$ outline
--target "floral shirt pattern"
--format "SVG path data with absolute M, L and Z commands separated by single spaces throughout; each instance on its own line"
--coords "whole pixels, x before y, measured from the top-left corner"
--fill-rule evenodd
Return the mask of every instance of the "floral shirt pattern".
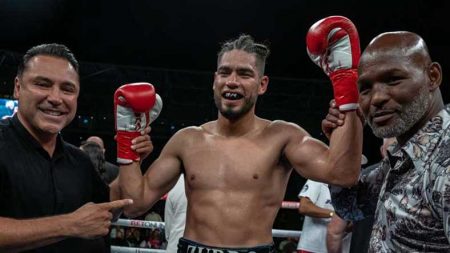
M 360 220 L 369 215 L 375 215 L 375 220 L 370 241 L 369 252 L 450 252 L 450 104 L 435 116 L 402 147 L 389 147 L 388 156 L 381 162 L 380 166 L 366 175 L 361 175 L 358 185 L 349 189 L 330 186 L 333 204 L 337 213 L 346 220 Z

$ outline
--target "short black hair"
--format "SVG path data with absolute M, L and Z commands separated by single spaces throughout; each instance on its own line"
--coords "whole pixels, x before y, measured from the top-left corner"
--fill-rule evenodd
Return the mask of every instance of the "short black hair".
M 218 53 L 218 63 L 219 63 L 224 53 L 231 51 L 235 49 L 244 51 L 253 54 L 255 54 L 256 58 L 256 63 L 262 76 L 264 74 L 265 68 L 266 60 L 270 53 L 270 49 L 269 49 L 268 45 L 260 43 L 256 43 L 251 36 L 246 34 L 241 34 L 237 39 L 224 42 L 221 47 L 221 49 Z
M 25 70 L 28 62 L 34 57 L 38 55 L 45 55 L 58 57 L 67 60 L 73 67 L 78 74 L 79 70 L 79 65 L 77 60 L 74 55 L 69 48 L 64 45 L 55 43 L 49 44 L 43 44 L 35 46 L 31 48 L 27 51 L 23 57 L 21 62 L 19 62 L 17 73 L 17 76 L 21 76 Z

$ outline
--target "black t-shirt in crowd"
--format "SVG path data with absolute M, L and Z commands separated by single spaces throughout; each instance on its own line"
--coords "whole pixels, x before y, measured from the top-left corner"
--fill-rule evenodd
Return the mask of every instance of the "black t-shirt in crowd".
M 6 217 L 18 219 L 28 219 L 45 217 L 73 212 L 83 205 L 89 202 L 99 203 L 109 201 L 109 188 L 100 178 L 93 166 L 88 156 L 76 147 L 66 142 L 59 135 L 53 156 L 51 157 L 23 126 L 16 115 L 12 118 L 0 120 L 0 217 Z M 109 237 L 92 240 L 69 238 L 44 247 L 28 251 L 33 253 L 74 252 L 110 252 Z

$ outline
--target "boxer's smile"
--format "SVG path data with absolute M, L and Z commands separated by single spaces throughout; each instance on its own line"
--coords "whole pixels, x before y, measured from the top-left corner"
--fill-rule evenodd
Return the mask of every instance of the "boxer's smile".
M 224 92 L 223 94 L 222 92 L 222 97 L 229 100 L 238 100 L 243 98 L 243 95 L 235 92 Z

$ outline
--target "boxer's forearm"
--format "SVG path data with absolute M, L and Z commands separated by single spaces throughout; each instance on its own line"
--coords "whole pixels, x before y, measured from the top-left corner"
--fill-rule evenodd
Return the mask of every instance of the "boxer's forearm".
M 0 252 L 18 252 L 45 246 L 62 240 L 66 238 L 65 232 L 67 231 L 65 225 L 63 216 L 52 216 L 54 217 L 49 217 L 34 219 L 22 220 L 0 217 Z
M 363 127 L 360 120 L 355 111 L 351 111 L 346 113 L 344 125 L 337 128 L 332 132 L 330 139 L 329 160 L 333 166 L 331 169 L 332 180 L 332 184 L 349 187 L 357 183 L 361 166 Z
M 144 202 L 145 185 L 145 181 L 140 168 L 140 164 L 138 162 L 134 162 L 127 165 L 120 165 L 119 180 L 119 191 L 122 198 L 128 198 L 133 199 L 133 204 L 128 206 L 124 208 L 124 212 L 126 216 L 131 217 L 135 217 L 146 211 Z
M 117 177 L 116 179 L 109 184 L 110 194 L 110 201 L 112 201 L 116 200 L 121 199 L 122 194 L 121 193 L 119 183 L 119 178 Z

